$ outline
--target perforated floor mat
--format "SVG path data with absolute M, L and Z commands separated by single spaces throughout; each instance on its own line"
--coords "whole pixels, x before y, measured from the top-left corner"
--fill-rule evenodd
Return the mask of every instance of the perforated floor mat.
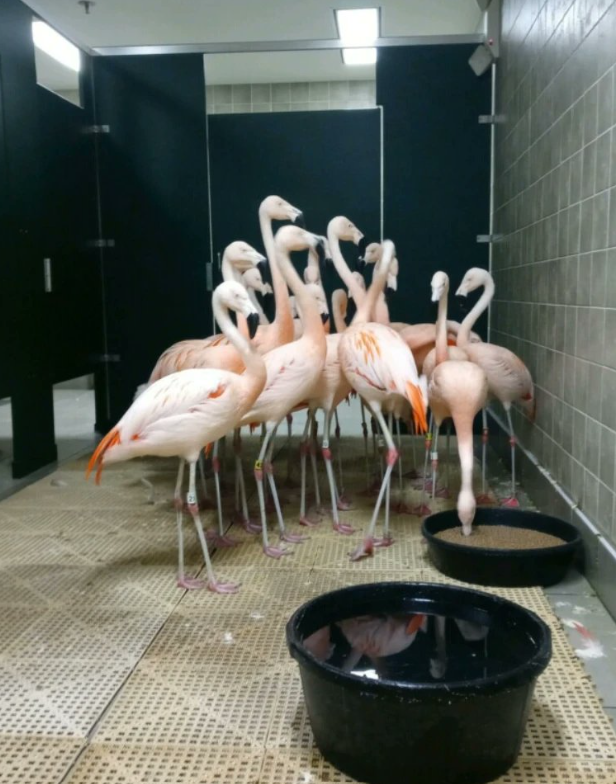
M 239 546 L 214 553 L 213 562 L 220 577 L 242 583 L 240 594 L 221 597 L 205 592 L 182 593 L 175 586 L 175 519 L 170 501 L 175 477 L 175 461 L 146 461 L 119 466 L 104 474 L 102 489 L 84 483 L 82 459 L 0 504 L 0 784 L 291 784 L 352 781 L 326 763 L 314 747 L 297 670 L 285 647 L 284 626 L 291 613 L 307 599 L 342 586 L 385 580 L 451 581 L 434 571 L 426 557 L 416 516 L 392 515 L 393 546 L 358 564 L 347 559 L 369 519 L 373 499 L 357 492 L 365 483 L 361 439 L 343 442 L 352 467 L 345 480 L 355 499 L 355 508 L 340 515 L 358 529 L 352 538 L 335 535 L 328 518 L 309 532 L 297 525 L 297 488 L 282 488 L 286 525 L 311 536 L 309 542 L 291 547 L 295 554 L 275 562 L 262 556 L 258 539 L 233 528 Z M 553 631 L 553 660 L 538 684 L 520 758 L 500 784 L 616 784 L 616 736 L 595 691 L 540 589 L 492 590 L 530 608 L 546 620 Z M 201 568 L 199 549 L 187 523 L 187 562 L 193 575 Z M 405 480 L 405 500 L 416 504 L 421 492 Z M 231 509 L 232 487 L 224 488 L 227 514 Z M 213 512 L 203 512 L 204 523 L 215 523 Z M 451 501 L 436 500 L 437 509 L 449 507 Z M 327 501 L 326 481 L 321 477 L 323 500 Z M 154 498 L 142 477 L 154 484 Z M 283 458 L 278 473 L 287 471 Z

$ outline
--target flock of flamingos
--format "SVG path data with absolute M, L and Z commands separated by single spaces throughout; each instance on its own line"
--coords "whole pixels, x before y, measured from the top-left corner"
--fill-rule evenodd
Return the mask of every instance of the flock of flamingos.
M 393 420 L 404 422 L 417 433 L 428 432 L 427 407 L 431 410 L 431 432 L 426 436 L 424 499 L 412 513 L 426 514 L 427 463 L 430 456 L 432 471 L 431 492 L 435 494 L 439 428 L 446 418 L 454 420 L 462 476 L 456 507 L 464 535 L 470 534 L 476 506 L 486 499 L 473 493 L 473 419 L 483 411 L 484 493 L 488 398 L 499 399 L 508 417 L 513 458 L 516 444 L 510 414 L 511 403 L 522 403 L 534 414 L 535 399 L 531 375 L 522 361 L 508 349 L 482 341 L 471 330 L 494 296 L 494 284 L 489 272 L 475 267 L 467 272 L 456 294 L 463 295 L 483 286 L 483 294 L 461 324 L 447 320 L 448 275 L 437 271 L 431 280 L 432 301 L 439 304 L 436 324 L 390 323 L 384 294 L 386 287 L 396 288 L 398 265 L 392 241 L 366 246 L 362 232 L 344 216 L 329 221 L 326 238 L 304 230 L 302 212 L 278 196 L 269 196 L 260 204 L 259 217 L 266 257 L 241 240 L 226 247 L 222 262 L 223 282 L 215 289 L 212 300 L 214 315 L 223 334 L 200 340 L 183 340 L 162 353 L 148 381 L 120 421 L 101 441 L 89 462 L 87 476 L 96 468 L 97 483 L 105 464 L 148 455 L 180 458 L 175 493 L 179 558 L 178 586 L 187 589 L 206 588 L 217 593 L 235 593 L 239 586 L 216 579 L 208 551 L 208 543 L 230 544 L 224 534 L 220 504 L 218 441 L 233 431 L 236 471 L 236 517 L 250 533 L 261 533 L 264 553 L 276 559 L 292 551 L 269 542 L 266 514 L 266 490 L 271 494 L 281 541 L 297 543 L 306 538 L 286 531 L 272 466 L 274 438 L 279 425 L 294 411 L 306 409 L 308 413 L 300 448 L 302 482 L 300 524 L 315 525 L 315 519 L 306 513 L 306 457 L 310 456 L 316 473 L 316 456 L 308 441 L 315 436 L 314 417 L 319 408 L 325 413 L 321 447 L 330 491 L 333 528 L 340 534 L 353 535 L 353 527 L 340 521 L 338 510 L 349 506 L 337 488 L 329 439 L 337 406 L 355 392 L 386 443 L 380 486 L 368 530 L 350 557 L 355 561 L 393 543 L 389 533 L 390 479 L 400 455 L 392 434 Z M 195 478 L 204 448 L 212 446 L 220 532 L 205 534 L 200 518 Z M 260 509 L 260 523 L 249 519 L 241 457 L 240 428 L 260 424 L 264 435 L 254 469 Z M 207 582 L 184 575 L 183 513 L 186 507 L 193 519 L 206 563 Z M 332 261 L 357 309 L 350 325 L 345 324 L 347 293 L 338 289 L 331 298 L 336 332 L 330 334 L 327 302 L 321 283 L 320 264 Z M 340 241 L 356 244 L 362 262 L 373 264 L 372 283 L 366 290 L 362 275 L 349 269 L 340 249 Z M 274 321 L 268 324 L 254 292 L 274 293 L 276 309 Z M 309 250 L 303 281 L 290 260 L 290 252 Z M 273 288 L 262 282 L 258 265 L 268 261 Z M 383 500 L 385 504 L 383 536 L 376 538 L 376 526 Z M 189 476 L 186 506 L 181 493 L 186 462 Z M 512 496 L 501 503 L 515 507 L 515 468 L 512 474 Z M 273 235 L 272 221 L 291 221 Z M 236 313 L 236 325 L 228 313 Z

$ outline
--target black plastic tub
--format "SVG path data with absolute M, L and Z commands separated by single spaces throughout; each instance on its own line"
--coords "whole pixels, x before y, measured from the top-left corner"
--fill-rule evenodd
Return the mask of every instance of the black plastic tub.
M 325 594 L 303 605 L 288 622 L 286 632 L 290 653 L 299 663 L 305 701 L 317 746 L 325 758 L 344 773 L 369 784 L 478 784 L 496 779 L 510 768 L 518 755 L 537 677 L 546 667 L 552 654 L 549 627 L 532 612 L 501 598 L 465 588 L 419 583 L 377 583 L 347 588 Z M 348 623 L 404 624 L 404 633 L 414 636 L 406 650 L 374 654 L 375 648 L 345 671 L 345 662 L 354 661 L 358 640 L 348 632 Z M 337 642 L 341 638 L 350 650 L 344 658 L 338 654 L 346 649 Z
M 447 529 L 460 527 L 456 511 L 451 510 L 431 515 L 424 520 L 422 530 L 428 544 L 429 555 L 436 568 L 445 575 L 473 584 L 508 587 L 549 586 L 561 581 L 573 563 L 582 543 L 581 536 L 574 526 L 558 518 L 535 512 L 503 508 L 479 508 L 476 512 L 473 526 L 498 525 L 530 529 L 554 535 L 565 541 L 562 545 L 535 549 L 494 549 L 469 546 L 461 534 L 459 544 L 438 539 L 435 534 Z

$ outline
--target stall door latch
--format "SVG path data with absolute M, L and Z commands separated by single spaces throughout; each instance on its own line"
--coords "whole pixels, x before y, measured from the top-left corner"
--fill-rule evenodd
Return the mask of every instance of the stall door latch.
M 110 134 L 110 126 L 106 124 L 96 125 L 85 126 L 84 133 L 89 134 Z

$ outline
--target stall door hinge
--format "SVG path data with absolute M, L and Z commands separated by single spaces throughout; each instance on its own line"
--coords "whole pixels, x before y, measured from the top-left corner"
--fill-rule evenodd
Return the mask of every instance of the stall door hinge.
M 100 125 L 92 125 L 84 127 L 84 133 L 89 134 L 106 134 L 110 133 L 110 126 L 106 124 Z
M 485 234 L 483 235 L 477 235 L 476 239 L 477 243 L 494 243 L 499 242 L 503 240 L 504 236 L 503 234 Z
M 507 121 L 505 115 L 499 114 L 495 115 L 493 114 L 489 114 L 485 115 L 479 115 L 478 120 L 479 124 L 503 124 Z
M 98 354 L 90 355 L 90 361 L 94 363 L 98 363 L 102 364 L 120 362 L 120 355 L 118 354 L 102 353 L 104 354 Z
M 87 246 L 90 248 L 111 248 L 115 247 L 115 240 L 111 239 L 96 239 L 88 241 Z

